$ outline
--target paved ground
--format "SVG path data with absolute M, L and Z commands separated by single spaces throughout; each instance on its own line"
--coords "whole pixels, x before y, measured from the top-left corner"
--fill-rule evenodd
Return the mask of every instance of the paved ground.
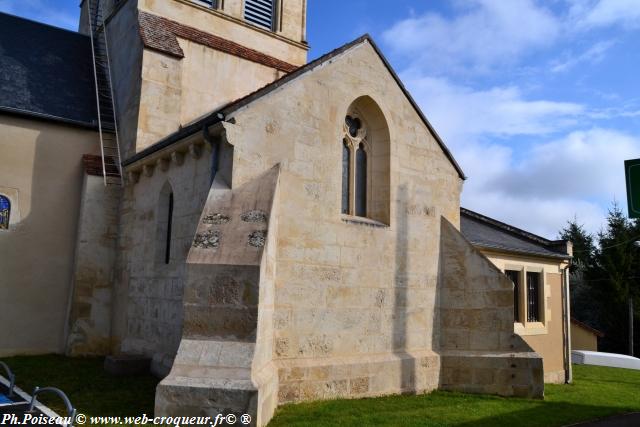
M 636 427 L 640 426 L 640 413 L 631 413 L 612 417 L 596 421 L 572 425 L 571 427 Z

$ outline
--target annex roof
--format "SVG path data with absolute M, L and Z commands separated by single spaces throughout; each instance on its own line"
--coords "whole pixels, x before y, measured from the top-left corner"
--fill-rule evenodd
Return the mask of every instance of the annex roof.
M 530 255 L 554 258 L 568 259 L 572 257 L 566 252 L 566 242 L 561 240 L 555 241 L 550 240 L 464 208 L 461 208 L 460 227 L 461 232 L 474 246 L 484 249 L 503 251 L 526 255 Z
M 369 35 L 366 34 L 302 66 L 269 84 L 208 114 L 134 155 L 123 162 L 124 167 L 134 163 L 153 153 L 169 146 L 201 130 L 205 127 L 223 121 L 225 117 L 235 111 L 272 92 L 282 86 L 309 72 L 348 50 L 360 44 L 367 42 L 371 45 L 417 113 L 423 122 L 434 136 L 440 147 L 462 179 L 466 178 L 460 166 L 410 94 L 383 54 Z
M 95 127 L 97 118 L 91 46 L 91 42 L 88 36 L 0 12 L 0 112 L 24 115 L 89 127 Z

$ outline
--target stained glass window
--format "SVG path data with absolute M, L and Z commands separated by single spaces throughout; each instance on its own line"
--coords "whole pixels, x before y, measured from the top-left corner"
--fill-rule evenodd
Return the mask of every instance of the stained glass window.
M 4 196 L 0 195 L 0 229 L 8 229 L 9 227 L 11 204 L 8 198 Z
M 349 212 L 350 179 L 351 157 L 351 151 L 349 147 L 348 143 L 346 139 L 343 140 L 342 161 L 342 214 L 348 214 Z
M 355 215 L 364 217 L 366 214 L 366 207 L 367 199 L 366 201 L 367 185 L 367 155 L 364 149 L 364 144 L 360 143 L 356 155 L 356 183 L 355 206 Z
M 352 137 L 356 137 L 358 134 L 358 132 L 362 126 L 360 119 L 351 117 L 352 116 L 346 116 L 345 121 L 349 134 Z

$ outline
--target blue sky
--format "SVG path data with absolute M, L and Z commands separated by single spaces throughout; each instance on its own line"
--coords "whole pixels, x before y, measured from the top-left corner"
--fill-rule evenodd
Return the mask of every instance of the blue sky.
M 309 0 L 308 31 L 312 59 L 366 32 L 373 36 L 469 177 L 465 185 L 462 200 L 464 206 L 549 237 L 554 237 L 568 219 L 575 217 L 591 231 L 597 231 L 601 226 L 611 201 L 615 199 L 625 205 L 623 160 L 640 156 L 640 0 L 453 0 L 449 1 Z M 0 0 L 0 10 L 56 25 L 74 29 L 79 15 L 78 0 Z

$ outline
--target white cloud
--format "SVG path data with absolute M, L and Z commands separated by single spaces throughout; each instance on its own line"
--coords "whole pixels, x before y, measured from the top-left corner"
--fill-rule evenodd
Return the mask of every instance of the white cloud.
M 383 39 L 395 52 L 411 57 L 412 61 L 426 68 L 450 71 L 454 68 L 472 68 L 476 71 L 485 70 L 494 65 L 511 62 L 525 51 L 550 44 L 559 35 L 560 23 L 552 13 L 529 0 L 470 0 L 461 15 L 448 19 L 439 14 L 429 13 L 400 21 L 383 33 Z
M 596 27 L 603 27 L 620 24 L 629 29 L 640 28 L 640 5 L 637 0 L 599 0 L 593 1 L 575 0 L 571 0 L 572 6 L 570 12 L 570 16 L 577 28 L 584 29 L 590 29 Z
M 586 131 L 574 131 L 559 139 L 535 145 L 516 160 L 511 156 L 501 156 L 496 160 L 487 160 L 496 149 L 479 146 L 470 148 L 470 152 L 476 152 L 475 161 L 464 165 L 470 178 L 465 187 L 463 202 L 467 207 L 549 237 L 555 237 L 557 232 L 567 221 L 575 216 L 592 232 L 598 231 L 606 215 L 606 207 L 613 199 L 624 200 L 626 195 L 623 161 L 637 156 L 640 151 L 640 139 L 615 130 L 594 128 Z
M 588 63 L 592 64 L 600 62 L 604 59 L 606 53 L 615 43 L 613 40 L 599 42 L 594 45 L 581 54 L 576 56 L 575 55 L 571 55 L 560 61 L 556 61 L 552 64 L 551 71 L 556 72 L 565 72 L 582 63 Z
M 457 141 L 484 136 L 541 135 L 560 130 L 574 124 L 585 111 L 583 106 L 575 103 L 550 101 L 540 99 L 528 100 L 517 86 L 494 87 L 483 90 L 474 90 L 465 86 L 456 85 L 445 79 L 418 75 L 414 72 L 405 73 L 403 80 L 417 101 L 436 125 L 439 132 L 449 140 Z

